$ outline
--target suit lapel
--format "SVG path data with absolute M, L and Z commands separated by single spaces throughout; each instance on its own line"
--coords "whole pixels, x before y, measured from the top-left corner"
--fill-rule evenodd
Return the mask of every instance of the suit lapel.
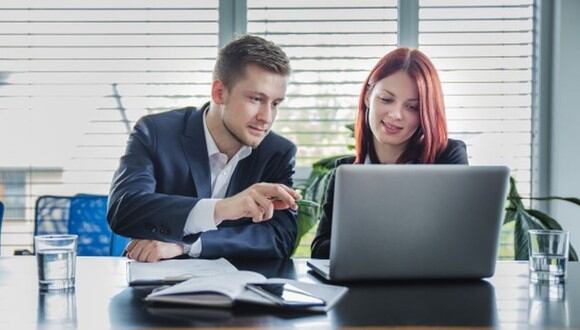
M 234 195 L 247 188 L 249 180 L 252 180 L 256 170 L 253 166 L 254 163 L 256 150 L 253 150 L 252 154 L 251 154 L 246 158 L 240 161 L 236 167 L 229 183 L 226 193 L 226 197 Z
M 185 129 L 181 138 L 185 156 L 189 164 L 190 169 L 193 181 L 197 192 L 197 196 L 203 198 L 207 198 L 211 197 L 211 176 L 203 126 L 203 114 L 208 105 L 207 103 L 199 110 L 195 110 L 191 112 L 187 121 Z

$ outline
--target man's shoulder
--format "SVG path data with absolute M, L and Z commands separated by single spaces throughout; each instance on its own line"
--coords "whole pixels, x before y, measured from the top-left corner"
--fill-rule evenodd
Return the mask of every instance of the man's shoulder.
M 176 109 L 158 113 L 146 115 L 141 117 L 140 121 L 147 123 L 152 123 L 156 125 L 162 125 L 174 123 L 183 123 L 185 119 L 189 117 L 193 112 L 198 111 L 198 109 L 194 107 L 186 107 L 184 108 Z

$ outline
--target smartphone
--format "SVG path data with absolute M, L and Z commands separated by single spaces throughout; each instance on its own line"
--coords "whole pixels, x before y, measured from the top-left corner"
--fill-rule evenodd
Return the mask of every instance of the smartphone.
M 325 306 L 325 301 L 319 298 L 314 296 L 310 293 L 294 286 L 294 285 L 282 283 L 278 284 L 264 283 L 248 283 L 246 288 L 260 295 L 281 306 L 290 307 L 302 307 Z

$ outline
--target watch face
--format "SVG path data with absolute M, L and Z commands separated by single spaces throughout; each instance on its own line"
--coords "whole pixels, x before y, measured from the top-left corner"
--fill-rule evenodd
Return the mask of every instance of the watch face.
M 189 255 L 189 254 L 191 250 L 191 245 L 189 244 L 185 244 L 181 245 L 183 246 L 183 254 Z

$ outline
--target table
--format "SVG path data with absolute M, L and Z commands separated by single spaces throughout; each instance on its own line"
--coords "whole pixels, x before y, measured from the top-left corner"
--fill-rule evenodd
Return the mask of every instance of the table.
M 126 285 L 126 259 L 109 257 L 79 257 L 77 261 L 77 282 L 74 292 L 38 292 L 36 257 L 17 256 L 13 257 L 0 257 L 0 329 L 123 329 L 205 327 L 260 328 L 305 328 L 309 329 L 408 326 L 417 327 L 464 328 L 580 328 L 580 263 L 568 263 L 569 278 L 565 285 L 555 286 L 529 285 L 527 275 L 527 262 L 498 262 L 495 277 L 484 281 L 464 281 L 380 282 L 349 284 L 349 291 L 334 309 L 326 314 L 301 313 L 266 310 L 258 307 L 239 306 L 233 309 L 217 309 L 152 305 L 142 301 L 152 288 L 131 288 Z M 238 268 L 260 272 L 267 277 L 296 278 L 315 283 L 317 278 L 308 271 L 305 259 L 257 262 L 231 260 Z

